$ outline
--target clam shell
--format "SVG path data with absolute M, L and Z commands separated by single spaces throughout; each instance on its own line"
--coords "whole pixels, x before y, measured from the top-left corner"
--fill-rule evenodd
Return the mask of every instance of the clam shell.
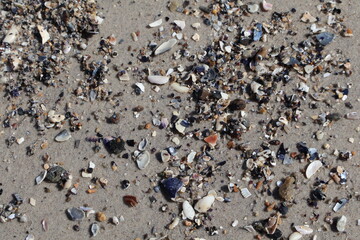
M 298 232 L 294 232 L 289 236 L 289 240 L 298 240 L 302 238 L 302 234 Z
M 150 162 L 150 153 L 147 151 L 145 151 L 143 152 L 138 155 L 136 160 L 138 168 L 142 170 L 146 168 Z
M 17 26 L 13 25 L 8 32 L 3 40 L 3 43 L 7 43 L 9 44 L 13 43 L 16 39 L 19 33 Z
M 183 86 L 176 82 L 174 82 L 169 85 L 176 91 L 180 93 L 188 93 L 190 90 L 191 89 L 185 86 Z
M 160 26 L 162 23 L 162 19 L 159 19 L 149 24 L 148 26 L 152 28 Z
M 264 12 L 265 11 L 271 11 L 273 6 L 273 4 L 269 3 L 264 0 L 263 0 L 261 6 Z
M 321 161 L 317 160 L 309 164 L 306 170 L 306 174 L 305 172 L 306 178 L 309 178 L 315 174 L 322 166 L 323 165 Z
M 94 224 L 91 224 L 90 228 L 91 236 L 95 237 L 98 233 L 99 233 L 100 229 L 99 225 L 96 223 L 92 223 Z
M 145 138 L 141 140 L 138 145 L 138 150 L 143 151 L 144 151 L 148 144 L 148 140 Z
M 162 163 L 163 162 L 168 162 L 170 160 L 171 156 L 167 150 L 161 150 L 160 155 Z
M 45 171 L 41 172 L 40 175 L 35 178 L 36 185 L 38 185 L 43 182 L 46 177 L 47 173 L 46 169 Z
M 215 196 L 210 195 L 204 197 L 197 202 L 194 207 L 195 210 L 201 213 L 204 213 L 208 211 L 211 207 L 215 200 Z
M 337 221 L 336 228 L 339 232 L 343 232 L 345 231 L 346 221 L 347 223 L 347 218 L 345 216 L 341 216 L 339 220 Z
M 170 50 L 177 42 L 177 40 L 175 39 L 171 39 L 163 43 L 155 50 L 154 55 L 158 55 Z
M 165 84 L 169 81 L 169 77 L 168 76 L 152 75 L 153 76 L 148 76 L 148 81 L 153 84 L 161 85 Z
M 141 83 L 137 82 L 136 84 L 135 82 L 135 86 L 141 90 L 141 92 L 145 92 L 145 86 Z
M 59 142 L 63 142 L 69 140 L 71 137 L 71 135 L 69 131 L 65 129 L 63 130 L 58 134 L 55 137 L 55 141 Z
M 296 230 L 297 231 L 303 235 L 311 234 L 313 233 L 313 229 L 312 229 L 308 226 L 306 225 L 302 225 L 304 226 L 296 226 L 294 227 Z
M 186 24 L 185 25 L 185 21 L 181 20 L 174 20 L 174 22 L 182 31 L 184 29 Z
M 188 201 L 186 201 L 188 200 L 184 201 L 182 205 L 183 211 L 184 216 L 190 220 L 193 220 L 195 216 L 195 211 L 194 209 Z

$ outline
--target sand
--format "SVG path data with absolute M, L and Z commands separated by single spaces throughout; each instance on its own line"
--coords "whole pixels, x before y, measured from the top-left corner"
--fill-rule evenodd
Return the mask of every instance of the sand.
M 24 239 L 29 234 L 34 235 L 36 240 L 49 239 L 90 239 L 89 227 L 95 220 L 94 215 L 79 222 L 70 221 L 64 212 L 67 208 L 88 205 L 96 211 L 103 211 L 108 218 L 115 216 L 123 216 L 125 221 L 116 226 L 107 222 L 98 223 L 101 227 L 100 234 L 93 238 L 106 239 L 160 239 L 161 235 L 174 239 L 191 239 L 196 237 L 207 239 L 253 239 L 256 234 L 245 231 L 242 227 L 255 221 L 268 218 L 271 213 L 264 211 L 264 200 L 279 203 L 278 199 L 252 191 L 252 196 L 245 199 L 238 193 L 225 193 L 222 188 L 230 182 L 227 176 L 230 172 L 239 186 L 248 187 L 247 182 L 241 181 L 243 160 L 237 150 L 227 149 L 225 139 L 219 139 L 218 148 L 210 152 L 217 161 L 226 161 L 225 165 L 214 174 L 209 185 L 204 186 L 203 196 L 211 189 L 216 190 L 219 196 L 228 196 L 232 201 L 228 203 L 216 201 L 210 213 L 211 219 L 206 221 L 205 227 L 217 227 L 219 235 L 209 236 L 204 227 L 191 231 L 181 223 L 173 230 L 167 229 L 167 225 L 181 212 L 181 204 L 166 200 L 162 194 L 154 192 L 152 182 L 156 175 L 166 169 L 168 165 L 157 160 L 154 153 L 148 168 L 139 171 L 134 161 L 109 154 L 102 145 L 100 151 L 95 153 L 92 148 L 95 144 L 84 141 L 86 137 L 94 136 L 96 129 L 105 136 L 121 136 L 124 140 L 133 139 L 137 142 L 146 137 L 150 143 L 149 149 L 160 150 L 173 145 L 169 132 L 152 126 L 150 130 L 137 129 L 147 123 L 151 123 L 153 116 L 161 113 L 170 119 L 173 108 L 169 106 L 170 99 L 166 96 L 174 92 L 168 85 L 160 86 L 161 91 L 157 93 L 151 90 L 153 86 L 143 79 L 132 76 L 130 82 L 120 82 L 116 77 L 116 71 L 112 70 L 107 78 L 114 93 L 120 93 L 113 102 L 99 101 L 90 102 L 77 99 L 72 94 L 78 80 L 85 78 L 76 59 L 71 58 L 66 72 L 61 74 L 62 83 L 57 87 L 42 87 L 42 92 L 34 99 L 64 115 L 67 102 L 72 104 L 71 112 L 79 113 L 82 130 L 71 133 L 73 138 L 60 144 L 52 140 L 60 130 L 49 129 L 40 137 L 35 127 L 35 121 L 28 117 L 18 115 L 15 119 L 19 124 L 17 128 L 2 128 L 0 146 L 0 188 L 4 190 L 0 197 L 0 204 L 6 204 L 12 199 L 11 194 L 18 193 L 25 199 L 19 210 L 28 216 L 28 222 L 20 223 L 16 220 L 0 224 L 1 240 Z M 358 239 L 358 228 L 357 224 L 359 203 L 357 197 L 359 185 L 357 155 L 348 161 L 339 161 L 331 154 L 335 149 L 357 151 L 359 146 L 359 133 L 354 130 L 359 126 L 359 121 L 350 121 L 343 118 L 327 127 L 314 124 L 310 117 L 321 112 L 337 112 L 342 115 L 359 109 L 359 62 L 358 13 L 359 7 L 356 1 L 343 1 L 339 6 L 347 26 L 353 30 L 355 37 L 347 38 L 339 36 L 325 49 L 338 49 L 352 62 L 353 74 L 349 77 L 339 75 L 321 79 L 322 86 L 337 82 L 341 86 L 352 83 L 348 100 L 353 106 L 352 110 L 346 108 L 343 102 L 329 97 L 330 105 L 321 104 L 320 109 L 309 109 L 304 101 L 304 111 L 301 123 L 291 123 L 290 132 L 280 131 L 277 138 L 293 151 L 296 151 L 296 143 L 302 141 L 328 155 L 326 162 L 331 166 L 343 166 L 349 173 L 348 182 L 344 185 L 329 184 L 325 201 L 319 202 L 317 209 L 309 206 L 306 201 L 315 178 L 328 179 L 329 169 L 323 168 L 312 179 L 307 180 L 301 175 L 295 194 L 295 201 L 279 227 L 285 239 L 295 230 L 290 226 L 308 224 L 315 232 L 303 237 L 310 240 L 315 234 L 318 239 Z M 202 25 L 198 32 L 189 26 L 195 22 L 202 22 L 202 18 L 171 12 L 167 8 L 167 1 L 99 1 L 100 11 L 106 17 L 100 28 L 100 33 L 88 40 L 88 48 L 82 53 L 92 55 L 93 60 L 103 58 L 96 54 L 99 40 L 112 34 L 124 41 L 113 48 L 119 53 L 109 66 L 113 64 L 158 70 L 189 63 L 171 59 L 172 51 L 160 55 L 151 62 L 139 64 L 136 58 L 140 48 L 144 47 L 153 40 L 158 28 L 147 28 L 148 24 L 159 18 L 170 18 L 162 25 L 169 31 L 171 21 L 178 19 L 185 20 L 186 26 L 182 32 L 189 38 L 196 32 L 200 35 L 200 42 L 186 40 L 195 51 L 212 43 L 215 32 L 208 26 Z M 34 185 L 34 179 L 42 170 L 42 156 L 49 154 L 51 163 L 59 163 L 73 175 L 74 181 L 79 183 L 79 192 L 66 202 L 66 190 L 58 190 L 54 184 L 44 182 L 39 185 Z M 269 37 L 269 44 L 279 46 L 288 42 L 303 40 L 310 24 L 300 23 L 299 18 L 307 10 L 315 16 L 321 15 L 315 10 L 320 1 L 302 0 L 297 2 L 273 0 L 274 10 L 280 12 L 296 8 L 296 13 L 291 15 L 298 34 L 290 39 L 281 36 Z M 269 121 L 271 117 L 276 116 L 276 104 L 272 113 L 261 115 L 248 110 L 248 117 L 254 126 L 251 130 L 242 136 L 242 141 L 250 142 L 251 148 L 257 148 L 262 142 L 262 127 L 257 123 L 261 120 Z M 105 189 L 101 188 L 94 194 L 86 194 L 91 179 L 81 178 L 79 171 L 87 167 L 90 160 L 97 164 L 93 176 L 107 178 L 109 182 Z M 290 165 L 283 165 L 279 160 L 273 170 L 275 177 L 272 186 L 292 173 L 305 169 L 307 164 L 296 161 Z M 1 94 L 0 121 L 5 119 L 4 114 L 12 103 L 27 109 L 29 99 L 25 96 L 10 98 Z M 179 136 L 182 147 L 177 154 L 182 158 L 192 150 L 199 151 L 204 141 Z M 334 218 L 344 215 L 347 219 L 346 231 L 342 233 L 333 230 L 324 220 L 327 214 Z M 174 93 L 181 97 L 181 116 L 185 116 L 194 110 L 194 103 L 187 94 Z M 261 12 L 245 18 L 244 26 L 256 18 L 260 21 L 270 18 L 272 12 Z M 335 198 L 347 198 L 351 201 L 337 213 L 332 212 Z M 128 207 L 122 200 L 123 195 L 135 195 L 140 203 L 135 207 Z M 9 136 L 24 137 L 24 143 L 7 147 L 5 141 Z M 120 123 L 108 124 L 105 119 L 114 112 L 120 113 Z M 145 93 L 136 95 L 132 86 L 136 81 L 145 84 Z M 211 121 L 204 121 L 190 128 L 208 129 L 212 127 Z M 325 137 L 319 141 L 313 138 L 313 133 L 319 130 L 325 131 Z M 131 109 L 139 105 L 145 108 L 136 119 Z M 36 143 L 34 155 L 26 156 L 26 147 Z M 126 179 L 132 183 L 127 190 L 121 189 L 120 182 Z M 131 32 L 140 32 L 137 43 L 132 40 Z M 110 162 L 115 161 L 118 166 L 118 171 L 111 171 Z M 189 1 L 194 8 L 208 3 Z M 44 232 L 41 223 L 45 218 L 49 229 Z M 50 145 L 45 149 L 41 149 L 40 145 L 46 139 Z M 249 102 L 247 109 L 256 109 L 257 103 Z M 36 206 L 31 206 L 28 202 L 30 197 L 36 199 Z M 127 146 L 125 152 L 130 154 L 136 149 Z M 324 143 L 330 143 L 330 148 L 326 150 L 321 148 Z M 79 148 L 74 148 L 75 139 L 81 141 Z M 285 89 L 291 91 L 296 85 L 288 84 Z M 62 91 L 65 95 L 59 102 L 55 102 Z M 230 225 L 236 219 L 240 222 L 235 228 Z M 318 221 L 310 221 L 315 215 L 319 215 Z M 74 225 L 80 226 L 79 231 L 72 230 Z M 167 212 L 159 210 L 167 204 Z M 151 137 L 152 131 L 158 132 L 156 137 Z M 354 143 L 349 143 L 348 138 L 354 138 Z M 45 187 L 50 189 L 49 194 L 44 191 Z M 155 38 L 157 43 L 164 41 Z M 157 201 L 151 202 L 152 196 Z M 232 38 L 234 33 L 228 33 Z

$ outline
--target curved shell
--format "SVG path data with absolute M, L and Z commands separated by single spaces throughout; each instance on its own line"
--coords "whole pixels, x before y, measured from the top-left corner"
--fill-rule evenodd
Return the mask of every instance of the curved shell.
M 170 50 L 177 42 L 177 40 L 175 39 L 171 39 L 163 43 L 155 50 L 154 55 L 158 55 Z
M 322 166 L 323 165 L 321 161 L 317 160 L 309 164 L 306 170 L 306 174 L 305 172 L 306 178 L 309 178 L 315 174 Z
M 183 86 L 176 82 L 172 82 L 170 86 L 176 91 L 180 93 L 188 93 L 190 90 L 191 89 L 185 86 Z
M 294 227 L 296 230 L 297 231 L 303 235 L 311 234 L 313 233 L 313 229 L 312 229 L 308 226 L 306 225 L 302 225 L 304 226 L 296 226 Z
M 148 81 L 153 84 L 161 85 L 165 84 L 169 81 L 169 77 L 165 76 L 155 75 L 150 75 L 152 76 L 148 76 Z
M 150 162 L 150 153 L 147 151 L 145 151 L 143 152 L 138 155 L 136 160 L 138 168 L 142 170 L 146 168 Z
M 42 172 L 41 172 L 39 176 L 37 176 L 35 180 L 36 184 L 37 185 L 38 185 L 43 182 L 47 175 L 47 171 L 46 170 Z
M 188 201 L 186 201 L 188 200 L 184 201 L 182 205 L 184 216 L 190 220 L 193 220 L 195 216 L 195 212 L 194 209 Z
M 194 209 L 199 212 L 202 213 L 204 213 L 208 211 L 211 207 L 215 200 L 215 196 L 210 195 L 210 196 L 208 195 L 199 200 L 195 205 Z
M 302 234 L 298 232 L 294 232 L 289 236 L 289 240 L 298 240 L 302 238 Z

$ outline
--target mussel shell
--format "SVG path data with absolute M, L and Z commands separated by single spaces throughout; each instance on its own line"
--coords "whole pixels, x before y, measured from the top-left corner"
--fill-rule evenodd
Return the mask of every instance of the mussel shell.
M 109 153 L 114 154 L 118 154 L 125 150 L 125 141 L 123 140 L 119 137 L 109 140 L 105 140 L 105 138 L 103 142 L 105 146 L 105 147 Z
M 182 181 L 180 179 L 176 178 L 169 178 L 165 180 L 164 180 L 161 185 L 164 192 L 167 197 L 171 199 L 176 197 L 176 193 L 180 190 L 183 185 Z

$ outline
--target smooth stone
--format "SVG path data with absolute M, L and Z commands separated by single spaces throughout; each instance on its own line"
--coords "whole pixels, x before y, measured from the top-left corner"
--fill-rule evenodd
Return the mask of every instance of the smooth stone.
M 67 208 L 66 212 L 70 220 L 75 221 L 76 221 L 84 219 L 85 216 L 85 212 L 82 210 L 78 208 L 73 207 L 68 209 Z

